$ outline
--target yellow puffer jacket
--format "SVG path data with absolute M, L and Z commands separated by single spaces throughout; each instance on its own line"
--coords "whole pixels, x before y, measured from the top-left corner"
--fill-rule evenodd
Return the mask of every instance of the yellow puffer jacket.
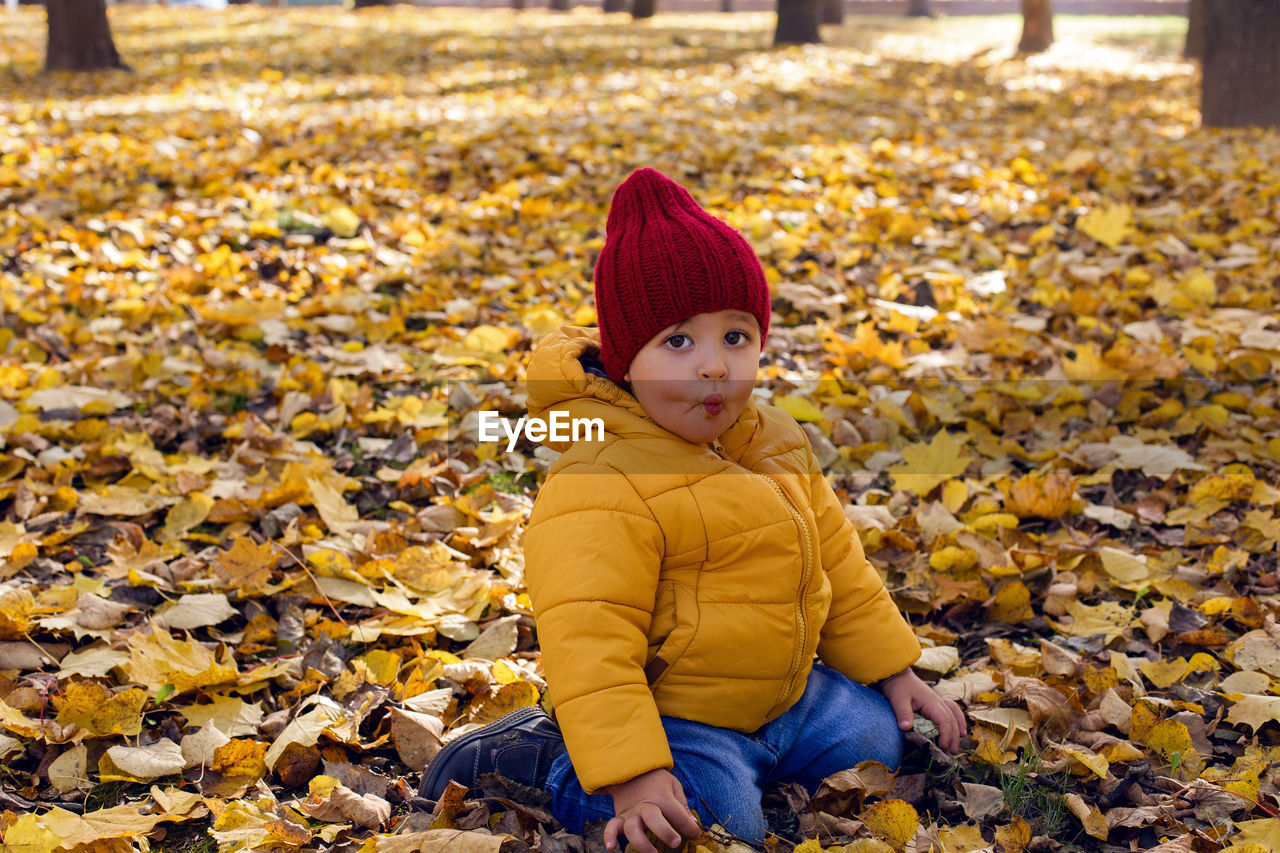
M 749 402 L 739 418 L 712 446 L 690 443 L 656 425 L 632 396 L 608 379 L 585 372 L 578 357 L 599 347 L 596 330 L 566 326 L 537 347 L 528 372 L 529 415 L 546 419 L 552 410 L 605 421 L 604 441 L 546 442 L 561 452 L 537 498 L 525 539 L 526 579 L 533 602 L 550 698 L 580 780 L 588 793 L 673 764 L 659 716 L 669 715 L 750 733 L 785 712 L 802 694 L 815 655 L 852 679 L 866 684 L 902 671 L 919 657 L 918 641 L 884 588 L 794 419 L 779 409 Z

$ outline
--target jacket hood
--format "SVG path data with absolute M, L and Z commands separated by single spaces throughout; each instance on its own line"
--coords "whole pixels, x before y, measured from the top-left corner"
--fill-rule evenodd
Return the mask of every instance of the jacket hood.
M 633 395 L 610 379 L 587 372 L 582 363 L 583 356 L 600 359 L 600 334 L 596 328 L 565 326 L 548 335 L 535 346 L 527 371 L 527 408 L 529 416 L 544 419 L 552 410 L 565 411 L 571 418 L 601 418 L 606 432 L 621 438 L 658 437 L 684 441 L 653 421 Z M 735 456 L 749 444 L 759 425 L 757 408 L 753 397 L 747 403 L 739 417 L 719 439 L 728 454 Z M 541 442 L 552 450 L 565 452 L 572 442 L 548 440 Z

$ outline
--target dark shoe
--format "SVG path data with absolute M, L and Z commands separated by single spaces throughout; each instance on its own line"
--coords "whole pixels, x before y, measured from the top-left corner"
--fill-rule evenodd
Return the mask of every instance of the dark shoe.
M 553 761 L 567 750 L 558 727 L 540 707 L 532 706 L 516 710 L 494 722 L 458 738 L 445 745 L 427 766 L 419 792 L 420 796 L 437 802 L 451 781 L 473 788 L 478 778 L 487 773 L 494 773 L 525 786 L 542 789 Z

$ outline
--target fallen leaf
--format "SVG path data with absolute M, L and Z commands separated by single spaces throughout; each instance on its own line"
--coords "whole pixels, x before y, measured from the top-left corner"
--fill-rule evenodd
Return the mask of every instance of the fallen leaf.
M 179 745 L 166 738 L 153 744 L 141 747 L 114 746 L 107 749 L 99 766 L 100 777 L 105 781 L 146 781 L 181 772 L 187 766 Z

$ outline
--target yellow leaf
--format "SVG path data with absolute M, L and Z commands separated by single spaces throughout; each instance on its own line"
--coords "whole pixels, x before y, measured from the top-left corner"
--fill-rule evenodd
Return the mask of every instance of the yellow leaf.
M 977 554 L 968 548 L 953 545 L 949 545 L 936 550 L 930 555 L 929 562 L 930 566 L 939 572 L 965 571 L 976 565 L 978 558 Z
M 908 803 L 899 799 L 891 799 L 878 802 L 863 810 L 859 818 L 874 835 L 884 840 L 897 850 L 902 850 L 919 828 L 919 817 L 915 809 Z
M 1256 483 L 1256 479 L 1251 469 L 1241 464 L 1227 465 L 1221 473 L 1210 474 L 1202 478 L 1191 488 L 1186 500 L 1188 504 L 1197 504 L 1207 501 L 1216 500 L 1229 502 L 1239 500 L 1248 500 L 1252 497 Z
M 238 674 L 234 661 L 229 658 L 226 651 L 221 659 L 200 643 L 174 639 L 166 630 L 154 629 L 148 633 L 134 633 L 128 638 L 129 662 L 122 667 L 131 680 L 144 685 L 153 693 L 167 684 L 172 684 L 177 695 L 199 687 L 207 687 L 234 680 Z
M 375 835 L 366 840 L 358 853 L 498 853 L 505 842 L 513 838 L 509 835 L 487 830 L 461 830 L 454 828 L 437 828 L 418 832 L 393 835 Z
M 210 770 L 221 774 L 223 783 L 231 787 L 254 784 L 267 773 L 264 757 L 268 746 L 264 743 L 245 738 L 233 739 L 214 749 Z
M 868 838 L 860 838 L 839 847 L 840 853 L 892 853 L 893 848 L 884 842 L 878 839 Z
M 1144 758 L 1146 753 L 1126 740 L 1112 743 L 1100 748 L 1099 754 L 1110 763 L 1121 764 L 1127 764 Z
M 63 838 L 58 832 L 47 827 L 49 814 L 42 815 L 27 814 L 19 817 L 4 832 L 4 848 L 18 853 L 52 853 L 63 845 Z M 56 808 L 55 812 L 65 811 Z M 79 816 L 68 813 L 74 818 Z
M 1131 208 L 1123 203 L 1093 209 L 1077 220 L 1077 227 L 1093 239 L 1109 248 L 1114 248 L 1123 242 L 1132 229 L 1131 225 L 1133 217 Z
M 1047 519 L 1057 519 L 1070 512 L 1075 492 L 1075 480 L 1068 472 L 1054 471 L 1047 475 L 1029 474 L 1020 478 L 1009 486 L 1007 493 L 1006 508 L 1020 518 L 1037 517 Z
M 1095 838 L 1104 841 L 1108 838 L 1108 824 L 1106 819 L 1101 813 L 1097 806 L 1087 802 L 1077 793 L 1067 793 L 1064 798 L 1069 809 L 1080 821 L 1086 833 Z
M 327 211 L 322 218 L 322 223 L 340 238 L 352 238 L 358 233 L 361 223 L 360 217 L 347 207 L 339 207 Z
M 357 508 L 343 498 L 341 492 L 320 479 L 312 478 L 307 480 L 313 503 L 330 531 L 340 534 L 349 531 L 359 517 Z
M 352 561 L 345 553 L 329 548 L 322 548 L 310 553 L 307 557 L 307 562 L 315 568 L 318 575 L 322 577 L 330 577 L 343 578 L 363 583 L 367 580 L 355 570 Z
M 216 555 L 212 563 L 212 568 L 227 588 L 238 592 L 240 596 L 249 596 L 262 591 L 271 579 L 272 572 L 279 559 L 278 551 L 272 543 L 268 542 L 258 545 L 249 536 L 235 537 L 231 548 Z
M 1202 272 L 1197 272 L 1184 279 L 1178 285 L 1180 293 L 1193 303 L 1205 305 L 1213 305 L 1217 299 L 1217 292 L 1216 285 L 1212 277 Z
M 960 511 L 968 499 L 968 487 L 962 480 L 950 480 L 944 484 L 942 491 L 942 505 L 953 514 Z
M 1280 820 L 1273 818 L 1264 818 L 1253 820 L 1236 822 L 1236 827 L 1239 831 L 1238 842 L 1242 844 L 1256 844 L 1268 851 L 1280 850 Z
M 906 463 L 890 467 L 888 471 L 896 488 L 910 491 L 923 498 L 940 484 L 965 472 L 972 457 L 963 453 L 964 445 L 946 431 L 939 431 L 929 444 L 918 443 L 907 446 L 902 452 Z
M 480 325 L 470 330 L 463 339 L 463 346 L 468 349 L 490 354 L 504 353 L 513 342 L 511 331 L 491 325 Z
M 1103 547 L 1098 550 L 1098 554 L 1105 569 L 1117 586 L 1126 589 L 1137 589 L 1149 582 L 1151 575 L 1145 556 L 1140 556 L 1109 547 Z
M 1103 601 L 1093 606 L 1084 604 L 1073 598 L 1066 605 L 1068 612 L 1073 618 L 1063 629 L 1068 636 L 1087 636 L 1100 633 L 1106 635 L 1106 642 L 1110 642 L 1125 633 L 1135 620 L 1133 612 L 1122 604 L 1112 601 Z
M 1004 853 L 1021 853 L 1030 842 L 1032 835 L 1030 826 L 1025 819 L 1015 816 L 1008 825 L 997 827 L 995 831 L 995 842 L 1003 849 Z
M 988 619 L 1009 624 L 1016 624 L 1034 618 L 1034 613 L 1030 606 L 1031 595 L 1029 589 L 1020 581 L 1015 580 L 1007 583 L 996 592 L 987 611 Z
M 1181 759 L 1194 749 L 1190 734 L 1185 724 L 1176 720 L 1169 719 L 1158 722 L 1148 731 L 1145 737 L 1145 743 L 1158 752 L 1168 761 L 1172 761 L 1175 754 Z
M 363 657 L 367 670 L 369 683 L 385 685 L 393 683 L 398 675 L 402 659 L 395 652 L 381 649 L 374 649 Z
M 218 841 L 221 849 L 233 850 L 244 849 L 295 849 L 312 840 L 312 832 L 302 821 L 301 816 L 291 810 L 285 810 L 283 814 L 276 814 L 273 801 L 265 801 L 272 804 L 272 811 L 267 811 L 256 802 L 246 799 L 236 799 L 227 803 L 212 825 L 209 834 Z
M 872 320 L 858 324 L 850 351 L 863 355 L 869 359 L 876 360 L 890 367 L 901 368 L 906 366 L 906 362 L 903 356 L 902 343 L 897 341 L 885 342 L 881 339 Z
M 566 323 L 565 317 L 558 311 L 546 305 L 539 305 L 524 312 L 522 316 L 522 323 L 528 329 L 535 340 L 541 339 Z
M 1019 521 L 1018 517 L 1010 513 L 996 512 L 977 516 L 967 524 L 975 532 L 987 534 L 997 533 L 1000 529 L 1014 529 L 1018 527 Z
M 803 422 L 821 422 L 825 419 L 820 409 L 809 399 L 795 395 L 789 395 L 777 398 L 772 401 L 773 405 L 785 411 L 798 421 Z
M 147 693 L 139 688 L 131 688 L 114 694 L 101 683 L 89 681 L 71 681 L 65 687 L 57 720 L 62 725 L 75 724 L 95 735 L 113 735 L 136 736 L 141 732 L 142 710 L 147 700 Z
M 1139 661 L 1138 667 L 1150 682 L 1158 688 L 1164 689 L 1181 680 L 1187 672 L 1187 662 L 1185 658 L 1180 657 L 1171 661 L 1160 660 L 1156 661 Z
M 950 828 L 939 829 L 939 837 L 948 853 L 963 853 L 990 848 L 990 845 L 984 840 L 980 827 L 973 825 L 964 825 Z
M 1064 747 L 1063 752 L 1100 779 L 1105 780 L 1109 774 L 1109 760 L 1101 754 L 1072 747 Z
M 1103 359 L 1096 346 L 1091 343 L 1083 343 L 1074 348 L 1074 358 L 1065 358 L 1062 362 L 1062 369 L 1069 379 L 1080 382 L 1094 382 L 1124 378 L 1124 373 Z
M 532 684 L 524 680 L 507 684 L 498 685 L 486 699 L 473 703 L 469 722 L 485 724 L 492 722 L 517 709 L 538 704 L 539 696 L 537 688 Z
M 208 517 L 215 503 L 213 499 L 200 491 L 190 495 L 181 502 L 170 508 L 163 528 L 157 537 L 158 541 L 164 542 L 183 538 L 194 528 L 204 522 Z

